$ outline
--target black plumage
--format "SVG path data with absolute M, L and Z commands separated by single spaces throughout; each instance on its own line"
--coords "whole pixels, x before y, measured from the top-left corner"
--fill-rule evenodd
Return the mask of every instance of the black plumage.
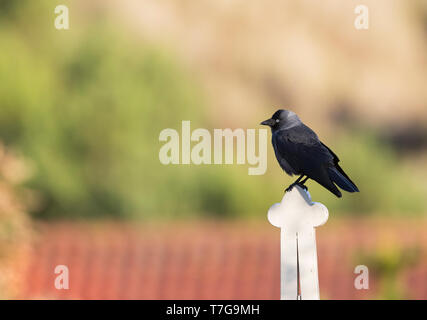
M 346 191 L 351 192 L 359 192 L 357 187 L 338 164 L 340 160 L 334 152 L 320 141 L 315 132 L 305 125 L 294 112 L 286 110 L 278 110 L 272 117 L 272 118 L 262 122 L 261 124 L 270 126 L 272 131 L 272 142 L 276 157 L 282 169 L 289 175 L 301 175 L 287 190 L 291 190 L 294 185 L 299 185 L 306 188 L 304 184 L 308 179 L 314 180 L 333 193 L 338 197 L 343 196 L 337 186 Z M 305 175 L 306 179 L 302 180 Z

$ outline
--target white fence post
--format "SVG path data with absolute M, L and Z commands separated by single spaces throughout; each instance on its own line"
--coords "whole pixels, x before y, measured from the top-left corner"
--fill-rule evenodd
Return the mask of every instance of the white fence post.
M 319 291 L 315 229 L 314 228 L 324 224 L 328 219 L 328 210 L 323 204 L 312 202 L 309 193 L 296 185 L 290 192 L 286 192 L 281 202 L 273 205 L 268 212 L 268 220 L 274 226 L 281 228 L 281 300 L 295 300 L 299 298 L 306 300 L 319 300 Z M 300 288 L 300 297 L 298 290 Z

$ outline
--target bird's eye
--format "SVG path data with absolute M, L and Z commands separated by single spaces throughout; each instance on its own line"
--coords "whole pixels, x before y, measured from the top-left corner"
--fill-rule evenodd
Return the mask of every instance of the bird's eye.
M 278 119 L 276 119 L 276 123 L 277 123 L 281 120 Z

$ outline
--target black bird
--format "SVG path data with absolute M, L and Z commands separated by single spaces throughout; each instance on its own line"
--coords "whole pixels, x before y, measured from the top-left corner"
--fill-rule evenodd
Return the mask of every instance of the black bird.
M 286 110 L 278 110 L 273 114 L 272 118 L 264 121 L 260 124 L 269 126 L 272 131 L 272 142 L 276 157 L 282 169 L 291 176 L 295 174 L 301 176 L 285 190 L 290 191 L 296 184 L 306 189 L 308 188 L 303 184 L 309 179 L 314 180 L 340 198 L 342 195 L 337 186 L 346 191 L 351 192 L 359 192 L 357 187 L 338 164 L 339 160 L 336 154 L 319 140 L 315 132 L 305 125 L 294 112 Z

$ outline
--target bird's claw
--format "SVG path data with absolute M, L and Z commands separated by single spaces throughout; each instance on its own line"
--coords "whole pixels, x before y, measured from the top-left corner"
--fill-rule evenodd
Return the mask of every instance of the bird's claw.
M 296 184 L 291 184 L 289 187 L 284 190 L 285 194 L 287 192 L 290 192 L 293 188 L 295 185 Z

